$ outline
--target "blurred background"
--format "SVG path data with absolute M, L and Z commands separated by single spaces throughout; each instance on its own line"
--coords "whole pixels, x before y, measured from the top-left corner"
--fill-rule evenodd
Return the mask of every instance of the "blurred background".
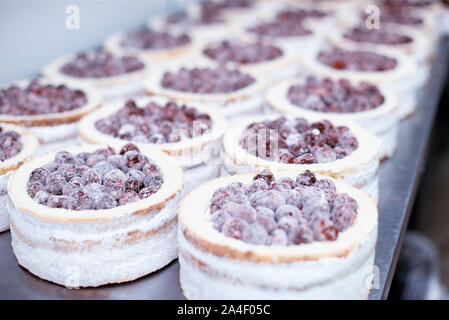
M 183 7 L 196 0 L 44 0 L 0 0 L 0 37 L 1 41 L 0 60 L 0 84 L 35 75 L 39 72 L 40 68 L 55 58 L 78 51 L 98 47 L 106 37 L 116 32 L 135 29 L 144 26 L 149 17 L 178 9 Z M 71 5 L 78 6 L 80 13 L 80 29 L 66 29 L 66 8 Z

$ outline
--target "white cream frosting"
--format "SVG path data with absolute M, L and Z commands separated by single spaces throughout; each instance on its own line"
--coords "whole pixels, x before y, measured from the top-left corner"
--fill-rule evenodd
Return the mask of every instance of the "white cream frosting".
M 347 257 L 341 258 L 330 258 L 314 261 L 272 264 L 268 263 L 256 263 L 240 261 L 235 261 L 211 254 L 197 249 L 186 241 L 180 232 L 178 238 L 180 270 L 180 281 L 185 296 L 189 299 L 229 299 L 236 300 L 251 299 L 282 300 L 317 299 L 366 299 L 370 288 L 374 258 L 374 249 L 376 238 L 376 231 L 372 235 Z M 187 259 L 185 255 L 191 255 L 209 266 L 212 276 Z
M 11 174 L 10 172 L 0 176 L 0 233 L 9 229 L 9 223 L 7 206 L 7 202 L 9 197 L 7 194 L 7 185 Z
M 85 287 L 96 286 L 133 280 L 157 270 L 163 267 L 177 257 L 176 242 L 176 209 L 181 197 L 177 196 L 165 203 L 164 207 L 156 214 L 130 215 L 105 221 L 82 223 L 55 223 L 37 219 L 31 215 L 23 213 L 10 202 L 8 206 L 11 222 L 12 247 L 20 265 L 39 277 L 64 286 L 71 286 L 70 278 L 79 274 L 79 283 L 74 286 Z M 74 250 L 63 250 L 67 245 Z M 133 236 L 137 237 L 134 241 Z
M 199 165 L 195 167 L 184 169 L 185 184 L 183 190 L 183 196 L 205 182 L 218 177 L 220 173 L 220 165 L 212 163 L 213 164 L 207 164 Z
M 62 149 L 78 145 L 78 128 L 79 122 L 70 123 L 57 125 L 53 126 L 48 126 L 30 127 L 29 130 L 36 135 L 40 142 L 39 154 L 44 154 L 48 152 L 62 150 Z

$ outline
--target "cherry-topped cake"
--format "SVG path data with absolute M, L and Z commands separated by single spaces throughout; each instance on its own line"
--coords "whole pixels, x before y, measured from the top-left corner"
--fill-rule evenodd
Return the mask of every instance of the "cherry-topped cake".
M 414 11 L 409 7 L 397 1 L 390 1 L 389 4 L 385 3 L 379 7 L 381 13 L 380 18 L 380 23 L 390 23 L 402 25 L 413 26 L 418 26 L 423 24 L 423 19 Z M 367 16 L 364 12 L 362 15 L 362 19 L 366 19 Z
M 276 179 L 269 170 L 265 170 L 253 177 L 254 182 L 247 187 L 242 182 L 235 182 L 215 191 L 211 201 L 211 218 L 214 228 L 229 237 L 253 244 L 266 245 L 296 245 L 318 241 L 331 241 L 337 239 L 339 233 L 344 231 L 352 225 L 357 216 L 357 202 L 346 194 L 337 194 L 335 184 L 329 179 L 317 179 L 315 175 L 308 170 L 293 179 L 288 177 Z
M 253 33 L 259 37 L 291 37 L 304 36 L 312 34 L 312 31 L 310 30 L 301 23 L 300 23 L 287 19 L 285 21 L 281 20 L 278 20 L 270 22 L 264 22 L 257 25 L 251 27 L 247 29 L 249 32 Z
M 155 30 L 148 28 L 133 31 L 115 34 L 106 39 L 104 46 L 106 50 L 119 55 L 136 55 L 148 61 L 149 64 L 167 63 L 172 62 L 178 59 L 187 57 L 192 49 L 194 41 L 191 36 L 184 33 L 184 30 L 176 31 Z
M 177 72 L 166 72 L 161 81 L 161 85 L 165 88 L 185 92 L 205 94 L 227 93 L 234 92 L 249 86 L 255 82 L 255 79 L 250 75 L 242 73 L 235 69 L 231 70 L 224 68 L 197 68 L 191 69 L 183 68 Z
M 282 116 L 272 115 L 243 121 L 229 128 L 225 133 L 223 141 L 225 157 L 223 171 L 229 174 L 237 174 L 262 169 L 309 170 L 314 173 L 325 174 L 346 181 L 355 187 L 363 189 L 377 201 L 378 193 L 378 174 L 380 141 L 373 135 L 365 130 L 349 119 L 333 119 L 329 121 L 326 117 L 308 115 L 304 117 Z
M 131 56 L 115 56 L 104 51 L 97 51 L 95 52 L 84 52 L 76 54 L 73 59 L 62 65 L 60 69 L 61 73 L 77 78 L 104 78 L 116 76 L 138 71 L 142 70 L 146 67 L 138 58 Z
M 229 30 L 227 23 L 227 19 L 223 16 L 221 7 L 217 3 L 209 1 L 201 1 L 199 4 L 195 4 L 189 7 L 185 10 L 179 11 L 166 15 L 150 19 L 148 23 L 148 28 L 156 30 L 166 30 L 182 32 L 188 31 L 191 34 L 196 38 L 204 40 L 226 34 Z
M 276 59 L 282 56 L 283 52 L 280 48 L 273 45 L 268 45 L 257 42 L 244 44 L 246 43 L 231 42 L 226 40 L 214 45 L 210 45 L 202 51 L 204 55 L 220 63 L 233 62 L 239 64 L 255 64 Z
M 297 8 L 287 7 L 274 1 L 272 11 L 267 8 L 263 10 L 265 14 L 255 15 L 237 25 L 238 29 L 244 32 L 245 35 L 253 39 L 261 39 L 285 46 L 294 50 L 299 54 L 313 52 L 320 42 L 323 35 L 323 30 L 329 28 L 329 22 L 333 20 L 332 15 L 325 11 L 315 9 Z
M 143 50 L 150 49 L 166 49 L 181 46 L 188 44 L 191 40 L 188 35 L 184 34 L 178 35 L 173 35 L 167 32 L 160 32 L 147 29 L 131 32 L 127 33 L 125 38 L 121 41 L 120 45 L 124 47 L 134 48 Z
M 248 31 L 256 34 L 260 37 L 287 37 L 304 36 L 312 34 L 314 32 L 305 26 L 305 20 L 321 19 L 328 16 L 328 13 L 317 9 L 291 8 L 279 10 L 275 15 L 274 18 L 269 21 L 263 22 L 248 28 Z
M 231 27 L 233 22 L 239 23 L 246 18 L 244 17 L 252 12 L 255 2 L 251 1 L 211 1 L 208 0 L 191 3 L 186 9 L 169 14 L 150 19 L 148 23 L 148 27 L 155 30 L 166 31 L 181 33 L 187 31 L 195 40 L 206 41 L 219 39 L 230 35 L 233 31 Z
M 260 112 L 263 101 L 261 94 L 264 86 L 264 78 L 261 74 L 246 70 L 240 70 L 234 66 L 220 65 L 210 62 L 202 61 L 196 63 L 186 64 L 165 69 L 162 68 L 159 73 L 155 73 L 149 76 L 144 84 L 146 91 L 149 95 L 163 96 L 173 100 L 186 102 L 195 105 L 201 104 L 208 107 L 215 112 L 219 112 L 229 118 Z
M 0 123 L 8 123 L 15 124 L 27 127 L 35 134 L 43 144 L 43 151 L 53 150 L 61 146 L 74 145 L 77 133 L 76 127 L 78 121 L 86 114 L 99 107 L 102 101 L 101 94 L 95 90 L 81 85 L 43 79 L 35 79 L 27 81 L 22 81 L 5 86 L 0 89 Z
M 21 137 L 19 133 L 15 131 L 8 131 L 0 126 L 0 161 L 2 162 L 15 156 L 20 153 L 23 147 L 23 143 Z
M 82 52 L 72 55 L 59 58 L 47 65 L 43 70 L 43 74 L 49 78 L 62 79 L 83 84 L 100 89 L 103 95 L 108 99 L 117 98 L 131 94 L 136 94 L 141 93 L 142 88 L 139 82 L 144 78 L 147 72 L 147 66 L 144 61 L 136 57 L 129 55 L 117 55 L 101 50 Z
M 338 126 L 334 127 L 332 123 L 326 120 L 310 123 L 306 119 L 302 118 L 289 119 L 282 117 L 271 121 L 267 120 L 250 124 L 247 128 L 247 132 L 242 139 L 242 146 L 250 153 L 263 159 L 270 159 L 284 163 L 308 164 L 319 163 L 326 163 L 341 159 L 349 155 L 358 147 L 358 143 L 357 139 L 346 126 Z
M 392 156 L 397 144 L 397 125 L 399 120 L 397 99 L 394 93 L 387 89 L 365 81 L 351 81 L 346 78 L 330 77 L 307 76 L 282 82 L 269 89 L 266 95 L 266 99 L 270 108 L 279 113 L 301 116 L 308 115 L 326 117 L 331 120 L 336 119 L 347 119 L 356 121 L 369 131 L 382 139 L 381 152 L 381 159 Z
M 338 77 L 347 79 L 354 82 L 368 82 L 390 90 L 397 95 L 399 104 L 399 117 L 404 118 L 414 113 L 417 105 L 417 90 L 421 82 L 417 65 L 413 59 L 405 54 L 398 50 L 380 50 L 373 47 L 360 49 L 345 48 L 332 46 L 328 48 L 323 48 L 315 54 L 305 58 L 305 65 L 310 73 L 323 77 Z
M 304 83 L 291 86 L 287 94 L 291 103 L 303 108 L 320 112 L 343 113 L 361 112 L 373 109 L 379 107 L 385 102 L 385 98 L 377 86 L 366 82 L 354 84 L 345 79 L 334 80 L 330 78 L 318 79 L 317 77 L 309 76 Z
M 391 57 L 374 52 L 372 52 L 357 50 L 350 51 L 337 48 L 333 48 L 330 50 L 320 51 L 317 56 L 318 61 L 335 69 L 342 70 L 367 71 L 385 71 L 394 69 L 398 63 L 396 59 Z
M 124 145 L 130 142 L 135 143 L 140 149 L 155 148 L 165 152 L 172 156 L 185 170 L 186 178 L 186 184 L 184 190 L 188 191 L 192 186 L 218 176 L 219 164 L 212 164 L 212 159 L 218 155 L 212 150 L 220 150 L 222 136 L 226 127 L 223 117 L 204 107 L 182 103 L 160 97 L 150 97 L 137 100 L 130 100 L 126 102 L 120 102 L 99 110 L 84 118 L 79 127 L 81 137 L 83 141 L 92 144 Z
M 179 209 L 179 230 L 178 239 L 181 287 L 187 299 L 204 299 L 210 296 L 221 299 L 367 299 L 372 275 L 369 271 L 374 261 L 374 250 L 377 237 L 377 210 L 374 202 L 361 191 L 332 178 L 315 174 L 308 170 L 278 171 L 262 171 L 218 178 L 202 185 L 187 195 Z
M 109 209 L 148 197 L 159 190 L 163 182 L 163 178 L 158 167 L 141 154 L 137 146 L 128 143 L 116 154 L 112 148 L 99 149 L 92 153 L 82 153 L 74 155 L 66 151 L 61 151 L 56 154 L 53 162 L 42 167 L 37 168 L 32 171 L 27 186 L 28 195 L 40 204 L 53 208 L 61 208 L 74 210 Z
M 299 66 L 297 62 L 297 55 L 295 51 L 284 46 L 279 43 L 275 45 L 258 41 L 249 41 L 223 40 L 223 41 L 212 43 L 208 43 L 202 50 L 203 57 L 222 65 L 230 65 L 238 67 L 241 72 L 248 71 L 254 73 L 262 74 L 268 83 L 272 83 L 295 76 L 299 70 Z
M 96 128 L 103 133 L 122 139 L 143 143 L 149 143 L 160 144 L 172 142 L 177 142 L 183 139 L 190 139 L 195 135 L 199 136 L 211 129 L 212 125 L 211 117 L 207 113 L 202 113 L 197 109 L 183 105 L 177 105 L 174 101 L 167 102 L 164 107 L 154 102 L 148 104 L 144 107 L 138 107 L 135 101 L 131 100 L 126 102 L 124 108 L 109 117 L 99 120 L 95 124 Z
M 352 41 L 362 43 L 366 42 L 368 43 L 390 45 L 400 45 L 409 44 L 413 42 L 413 38 L 407 35 L 392 32 L 380 29 L 368 29 L 364 26 L 361 26 L 351 29 L 344 33 L 343 37 Z
M 18 168 L 27 160 L 35 156 L 39 146 L 37 138 L 24 128 L 6 124 L 0 124 L 0 232 L 8 230 L 9 226 L 7 206 L 8 199 L 7 190 L 7 185 L 12 172 Z
M 12 203 L 8 207 L 10 220 L 13 249 L 20 265 L 39 277 L 70 288 L 86 287 L 130 281 L 161 268 L 176 258 L 177 209 L 183 185 L 183 171 L 168 155 L 157 150 L 141 150 L 135 145 L 129 143 L 121 147 L 110 147 L 106 145 L 85 145 L 41 156 L 25 163 L 11 175 L 8 191 Z M 66 269 L 74 265 L 78 267 L 80 276 L 74 283 L 67 280 Z M 98 266 L 102 266 L 103 272 L 98 272 Z
M 0 89 L 0 114 L 4 115 L 19 116 L 26 116 L 52 114 L 71 111 L 79 108 L 87 104 L 87 96 L 81 89 L 72 89 L 63 84 L 57 86 L 52 84 L 44 84 L 38 79 L 32 79 L 27 85 L 22 88 L 14 84 L 8 87 Z

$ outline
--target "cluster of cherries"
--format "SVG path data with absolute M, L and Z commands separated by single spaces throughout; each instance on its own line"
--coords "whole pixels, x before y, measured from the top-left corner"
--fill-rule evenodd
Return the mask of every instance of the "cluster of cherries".
M 34 201 L 51 208 L 61 208 L 75 210 L 90 210 L 109 209 L 144 199 L 157 192 L 163 183 L 163 177 L 159 167 L 152 163 L 147 157 L 140 153 L 139 149 L 134 144 L 126 144 L 118 154 L 111 148 L 99 149 L 92 153 L 82 153 L 75 155 L 65 151 L 57 152 L 52 163 L 35 169 L 31 172 L 27 186 L 27 192 Z
M 378 7 L 381 13 L 380 18 L 380 23 L 383 24 L 388 24 L 388 23 L 405 25 L 410 26 L 408 25 L 414 26 L 423 24 L 423 19 L 420 17 L 414 14 L 411 3 L 414 2 L 418 3 L 423 1 L 392 0 L 394 1 L 385 1 Z M 364 11 L 361 15 L 363 20 L 367 19 L 367 15 Z
M 51 84 L 41 84 L 39 80 L 32 80 L 26 87 L 22 88 L 16 85 L 12 85 L 4 89 L 0 89 L 0 114 L 16 116 L 22 116 L 37 115 L 66 112 L 73 110 L 81 107 L 87 103 L 87 98 L 84 92 L 80 90 L 73 90 L 64 85 L 60 85 L 56 86 Z
M 19 154 L 23 147 L 23 146 L 20 134 L 14 131 L 6 131 L 0 126 L 0 162 L 11 158 Z
M 236 42 L 223 41 L 215 45 L 210 46 L 203 51 L 204 55 L 220 63 L 234 62 L 240 64 L 253 64 L 273 60 L 282 56 L 283 54 L 282 50 L 275 46 L 263 44 L 258 42 L 245 44 Z
M 167 49 L 181 46 L 186 45 L 192 41 L 189 36 L 185 34 L 178 35 L 174 35 L 164 31 L 155 31 L 148 29 L 139 30 L 127 33 L 125 38 L 122 41 L 120 45 L 126 47 L 141 49 Z
M 236 91 L 249 86 L 255 82 L 255 80 L 252 76 L 243 73 L 236 69 L 230 69 L 223 67 L 216 67 L 214 68 L 194 68 L 190 69 L 186 68 L 182 68 L 176 72 L 165 72 L 161 81 L 161 85 L 165 88 L 183 92 L 211 94 L 220 93 L 228 93 Z
M 409 44 L 414 40 L 412 38 L 406 35 L 401 34 L 388 31 L 384 29 L 368 29 L 364 26 L 360 26 L 350 30 L 342 36 L 343 37 L 356 42 L 369 43 L 391 45 L 396 45 Z
M 120 75 L 137 71 L 142 70 L 145 66 L 138 58 L 130 56 L 116 56 L 101 50 L 92 52 L 77 54 L 73 59 L 61 67 L 60 71 L 64 74 L 79 78 L 100 78 Z
M 249 28 L 248 31 L 253 33 L 261 37 L 288 37 L 303 36 L 312 34 L 313 32 L 304 26 L 304 21 L 309 18 L 322 18 L 328 15 L 327 13 L 319 10 L 313 9 L 308 10 L 304 9 L 290 9 L 279 12 L 272 21 L 264 22 Z
M 316 77 L 310 76 L 301 84 L 291 86 L 288 92 L 288 98 L 290 102 L 300 107 L 320 112 L 334 112 L 339 113 L 360 112 L 376 108 L 384 103 L 385 99 L 377 86 L 364 82 L 353 84 L 347 79 L 333 80 L 328 78 L 320 79 Z
M 291 164 L 302 164 L 327 163 L 341 159 L 351 154 L 358 146 L 358 142 L 356 138 L 347 127 L 343 126 L 334 127 L 332 123 L 327 120 L 311 123 L 303 118 L 288 119 L 283 116 L 275 120 L 268 120 L 254 123 L 248 126 L 246 131 L 241 140 L 241 144 L 249 153 L 261 158 L 282 163 Z
M 109 117 L 98 120 L 95 125 L 98 130 L 104 133 L 121 139 L 128 140 L 138 143 L 152 143 L 157 144 L 171 142 L 175 142 L 201 135 L 212 127 L 212 123 L 211 119 L 208 114 L 202 113 L 195 108 L 179 105 L 175 102 L 171 101 L 166 103 L 164 106 L 152 101 L 143 107 L 139 107 L 133 100 L 129 100 L 122 109 Z
M 213 195 L 210 206 L 211 218 L 214 228 L 225 235 L 251 244 L 262 245 L 277 245 L 281 246 L 298 245 L 315 241 L 331 241 L 336 240 L 340 232 L 345 230 L 353 224 L 357 216 L 358 203 L 346 193 L 337 193 L 334 183 L 329 179 L 317 179 L 315 175 L 309 171 L 299 174 L 295 180 L 287 177 L 276 179 L 269 170 L 265 170 L 253 177 L 253 181 L 249 186 L 239 182 L 235 182 L 225 187 L 217 189 Z
M 324 50 L 319 52 L 317 57 L 318 61 L 335 69 L 343 70 L 362 71 L 366 72 L 377 71 L 386 71 L 394 69 L 398 63 L 396 59 L 378 53 L 358 50 L 346 50 L 335 47 L 329 50 Z

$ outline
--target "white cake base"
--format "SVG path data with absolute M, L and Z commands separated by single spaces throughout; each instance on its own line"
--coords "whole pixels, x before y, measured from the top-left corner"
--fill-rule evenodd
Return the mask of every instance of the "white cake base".
M 76 123 L 62 124 L 53 126 L 39 127 L 30 127 L 29 130 L 36 135 L 39 140 L 40 144 L 39 153 L 40 155 L 45 154 L 49 152 L 62 150 L 62 149 L 78 145 L 78 122 L 74 122 Z
M 9 222 L 7 204 L 9 196 L 8 197 L 7 190 L 7 186 L 9 179 L 10 173 L 7 173 L 7 174 L 0 176 L 0 232 L 6 231 L 9 230 Z
M 261 299 L 266 300 L 354 299 L 367 299 L 372 284 L 374 257 L 374 249 L 376 237 L 375 232 L 347 257 L 322 259 L 315 261 L 301 261 L 289 263 L 255 263 L 228 259 L 210 254 L 199 250 L 187 242 L 180 231 L 178 238 L 181 288 L 187 299 L 196 300 L 216 299 L 231 300 Z M 326 275 L 327 279 L 311 280 L 319 276 Z M 295 282 L 309 284 L 298 287 L 295 286 Z
M 41 278 L 70 288 L 93 287 L 113 283 L 119 283 L 133 280 L 153 272 L 165 266 L 177 257 L 176 235 L 177 231 L 177 208 L 180 198 L 177 196 L 165 203 L 165 207 L 155 215 L 150 214 L 140 215 L 131 215 L 106 221 L 102 221 L 83 223 L 56 223 L 40 220 L 29 214 L 25 214 L 19 210 L 10 201 L 8 205 L 11 224 L 12 247 L 20 265 Z
M 214 159 L 216 163 L 210 164 L 205 164 L 189 168 L 184 169 L 184 187 L 182 193 L 184 195 L 188 193 L 203 183 L 218 177 L 220 173 L 220 165 L 217 159 Z

